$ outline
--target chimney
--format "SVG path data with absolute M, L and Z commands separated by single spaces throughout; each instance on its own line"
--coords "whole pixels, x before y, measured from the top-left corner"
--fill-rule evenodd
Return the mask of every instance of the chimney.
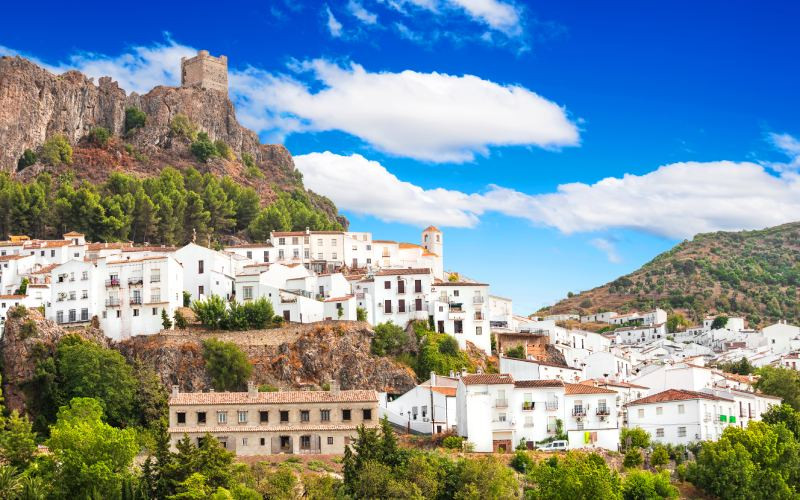
M 436 375 L 435 371 L 431 371 L 430 374 L 430 386 L 432 387 L 436 386 Z
M 338 394 L 340 391 L 340 386 L 338 381 L 332 379 L 330 382 L 330 392 L 334 394 Z
M 451 378 L 455 378 L 455 374 L 454 370 L 450 370 L 449 373 L 449 377 Z
M 172 386 L 172 394 L 173 396 L 177 396 L 179 393 L 179 385 L 175 384 L 173 385 Z
M 464 377 L 467 375 L 467 371 L 465 367 L 462 367 L 461 372 L 461 376 Z
M 480 368 L 479 367 L 476 371 L 477 374 L 483 374 L 483 370 Z
M 258 393 L 258 389 L 253 381 L 248 381 L 247 384 L 247 391 L 250 396 L 255 395 Z

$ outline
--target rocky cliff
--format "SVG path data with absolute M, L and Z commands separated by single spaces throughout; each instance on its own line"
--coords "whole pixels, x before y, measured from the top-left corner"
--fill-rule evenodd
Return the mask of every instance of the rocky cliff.
M 290 153 L 283 145 L 261 144 L 257 134 L 238 123 L 233 105 L 226 95 L 216 90 L 159 86 L 143 95 L 128 94 L 107 76 L 97 82 L 74 70 L 57 76 L 21 57 L 0 57 L 0 171 L 14 172 L 17 168 L 17 161 L 26 149 L 35 150 L 54 134 L 63 134 L 74 148 L 73 164 L 70 168 L 78 178 L 99 183 L 115 170 L 151 176 L 168 165 L 180 168 L 191 166 L 220 175 L 230 176 L 240 183 L 254 187 L 265 202 L 274 198 L 274 187 L 284 190 L 302 187 L 302 177 L 295 167 Z M 221 140 L 231 148 L 236 158 L 231 160 L 218 158 L 200 165 L 189 152 L 189 140 L 171 133 L 170 123 L 177 114 L 183 114 L 201 131 L 206 132 L 212 141 Z M 105 127 L 115 138 L 108 148 L 99 149 L 91 146 L 85 138 L 94 127 Z M 125 109 L 134 107 L 146 112 L 147 117 L 144 127 L 125 133 Z M 60 174 L 66 166 L 46 166 L 38 163 L 17 174 L 28 179 L 45 170 Z M 335 208 L 326 198 L 310 193 L 315 206 L 337 217 Z M 242 159 L 245 154 L 250 155 L 263 175 L 248 175 Z

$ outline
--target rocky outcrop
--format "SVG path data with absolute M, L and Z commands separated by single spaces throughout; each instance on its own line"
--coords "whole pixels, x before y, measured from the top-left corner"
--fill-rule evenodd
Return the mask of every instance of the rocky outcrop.
M 286 328 L 247 332 L 168 334 L 132 338 L 115 346 L 130 360 L 139 359 L 156 370 L 166 385 L 178 384 L 185 392 L 210 389 L 210 382 L 206 374 L 202 357 L 202 340 L 212 337 L 236 343 L 247 355 L 254 367 L 253 378 L 257 384 L 269 384 L 287 389 L 318 387 L 330 380 L 337 380 L 343 389 L 368 388 L 395 393 L 407 391 L 415 385 L 415 377 L 410 369 L 387 358 L 375 356 L 370 353 L 370 345 L 373 332 L 367 323 L 351 322 L 325 322 L 307 325 L 294 325 Z
M 55 322 L 45 319 L 38 310 L 25 308 L 21 306 L 9 309 L 3 335 L 0 341 L 0 353 L 2 357 L 2 381 L 5 403 L 8 409 L 22 412 L 26 411 L 26 400 L 23 388 L 34 376 L 36 368 L 36 360 L 54 353 L 59 340 L 67 334 L 72 333 L 105 346 L 108 342 L 100 329 L 95 327 L 90 327 L 67 331 L 58 326 Z

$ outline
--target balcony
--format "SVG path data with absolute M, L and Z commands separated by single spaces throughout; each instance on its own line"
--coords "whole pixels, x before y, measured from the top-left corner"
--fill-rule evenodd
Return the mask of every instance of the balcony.
M 473 299 L 473 304 L 483 304 L 485 299 L 484 298 L 483 296 L 474 296 Z
M 535 403 L 526 401 L 527 402 L 523 402 L 522 406 L 522 410 L 525 411 L 533 411 L 535 408 Z
M 107 287 L 118 287 L 120 286 L 120 282 L 119 278 L 112 278 L 108 280 L 106 280 L 105 285 Z
M 116 307 L 120 306 L 120 299 L 118 298 L 107 298 L 105 302 L 105 306 L 108 307 Z
M 508 406 L 508 400 L 506 399 L 496 399 L 494 405 L 495 408 L 507 408 Z
M 559 407 L 557 399 L 556 401 L 549 401 L 545 402 L 545 409 L 549 411 L 558 410 Z
M 160 276 L 151 276 L 150 279 L 150 283 L 160 283 L 161 281 Z
M 143 283 L 143 277 L 139 276 L 137 277 L 130 277 L 128 280 L 128 285 L 142 285 Z
M 577 417 L 585 417 L 587 413 L 585 408 L 577 406 L 573 408 L 572 412 L 572 416 Z
M 606 416 L 610 415 L 610 411 L 608 407 L 598 407 L 596 411 L 596 415 L 601 416 Z
M 141 305 L 142 303 L 142 298 L 140 297 L 132 297 L 131 299 L 130 297 L 129 304 L 132 305 Z
M 511 429 L 515 426 L 513 420 L 504 419 L 506 420 L 493 420 L 492 425 L 493 430 L 504 430 Z
M 525 422 L 523 427 L 530 428 L 534 427 L 534 423 L 532 422 Z
M 163 302 L 161 296 L 159 295 L 152 295 L 148 303 L 153 304 L 158 304 Z

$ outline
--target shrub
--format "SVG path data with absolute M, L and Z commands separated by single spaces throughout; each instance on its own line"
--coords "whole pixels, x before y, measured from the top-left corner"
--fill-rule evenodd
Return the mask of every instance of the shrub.
M 639 467 L 643 463 L 643 459 L 642 452 L 637 448 L 630 448 L 625 454 L 623 462 L 623 466 L 627 468 L 632 468 Z
M 138 128 L 144 127 L 147 117 L 145 113 L 139 109 L 135 107 L 130 107 L 125 110 L 125 132 L 127 133 Z
M 253 167 L 246 167 L 245 175 L 249 178 L 254 179 L 263 179 L 265 176 L 263 172 L 257 167 L 255 166 L 251 166 Z
M 23 169 L 36 163 L 37 159 L 35 152 L 30 149 L 26 149 L 20 157 L 18 161 L 17 168 L 18 171 Z
M 527 498 L 548 499 L 620 499 L 619 493 L 620 483 L 618 474 L 609 468 L 603 458 L 594 453 L 586 453 L 575 451 L 569 451 L 565 455 L 544 460 L 535 466 L 528 474 L 528 479 L 536 488 L 525 493 L 533 493 Z
M 279 388 L 270 384 L 262 384 L 258 386 L 258 391 L 261 392 L 278 392 Z
M 226 159 L 231 161 L 235 159 L 235 155 L 233 153 L 232 149 L 223 141 L 218 139 L 214 142 L 214 146 L 218 156 Z
M 674 498 L 678 497 L 678 490 L 670 484 L 669 473 L 665 471 L 660 473 L 653 473 L 648 471 L 636 470 L 628 473 L 622 484 L 622 496 L 624 500 L 647 500 L 663 498 Z
M 191 153 L 199 160 L 205 162 L 219 154 L 214 144 L 205 132 L 199 132 L 196 140 L 192 142 L 190 149 Z
M 512 468 L 518 472 L 525 474 L 533 469 L 535 465 L 535 463 L 528 452 L 520 450 L 517 450 L 512 458 L 509 463 Z
M 592 306 L 592 302 L 590 298 L 585 298 L 580 302 L 579 307 L 584 308 L 589 308 Z
M 26 306 L 22 305 L 18 305 L 13 308 L 9 309 L 8 314 L 8 318 L 21 318 L 27 316 L 28 312 Z
M 73 150 L 67 138 L 61 134 L 56 134 L 49 139 L 43 144 L 40 156 L 43 162 L 53 166 L 62 164 L 71 165 Z
M 234 343 L 210 339 L 203 342 L 203 357 L 206 362 L 206 370 L 211 379 L 215 390 L 232 391 L 242 389 L 252 372 L 253 368 L 246 356 Z
M 165 309 L 162 308 L 161 314 L 162 324 L 162 325 L 164 329 L 171 329 L 173 324 L 170 318 Z
M 660 467 L 665 465 L 669 462 L 670 458 L 669 453 L 666 447 L 659 444 L 654 446 L 650 456 L 650 464 L 654 467 Z
M 182 295 L 183 301 L 183 306 L 186 307 L 190 307 L 191 303 L 191 293 L 187 291 L 183 291 Z
M 182 329 L 184 329 L 188 327 L 187 321 L 183 314 L 180 311 L 176 310 L 174 314 L 174 324 L 177 328 Z
M 171 119 L 169 126 L 171 134 L 180 137 L 185 137 L 192 141 L 196 140 L 197 136 L 197 128 L 185 114 L 179 113 Z
M 191 307 L 197 318 L 203 326 L 212 329 L 218 329 L 222 327 L 223 323 L 226 319 L 226 306 L 224 300 L 217 295 L 211 295 L 208 299 L 200 301 L 193 302 Z
M 441 354 L 449 356 L 458 356 L 459 352 L 459 347 L 458 343 L 456 339 L 448 335 L 442 339 L 439 343 L 438 349 Z
M 650 445 L 650 435 L 644 429 L 637 427 L 633 428 L 622 428 L 620 434 L 620 442 L 623 450 L 634 448 L 648 448 Z
M 401 327 L 390 321 L 388 322 L 379 324 L 374 327 L 374 336 L 371 343 L 371 352 L 376 355 L 383 356 L 391 354 L 398 354 L 406 344 L 408 339 L 405 330 Z
M 520 345 L 512 348 L 506 349 L 505 356 L 510 358 L 521 359 L 525 359 L 525 353 L 524 346 Z
M 21 338 L 26 339 L 37 335 L 38 331 L 36 324 L 32 319 L 28 319 L 21 325 L 20 330 Z
M 367 311 L 366 309 L 361 307 L 357 307 L 356 312 L 358 321 L 367 321 Z
M 88 137 L 89 141 L 96 146 L 102 148 L 106 147 L 109 141 L 111 134 L 107 128 L 101 127 L 95 127 L 89 132 Z
M 442 447 L 449 449 L 454 449 L 461 450 L 463 446 L 464 439 L 460 436 L 451 435 L 444 438 L 442 442 Z

